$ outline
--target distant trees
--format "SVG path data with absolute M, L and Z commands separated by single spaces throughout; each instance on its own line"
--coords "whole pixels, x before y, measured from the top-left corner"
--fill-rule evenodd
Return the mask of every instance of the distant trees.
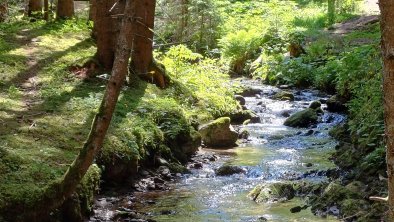
M 57 18 L 62 19 L 66 18 L 70 18 L 74 16 L 74 0 L 58 0 L 57 7 Z
M 158 22 L 156 32 L 160 33 L 160 37 L 157 41 L 164 41 L 164 43 L 181 43 L 186 44 L 197 51 L 201 52 L 205 52 L 207 49 L 215 47 L 219 36 L 218 27 L 220 23 L 220 14 L 217 10 L 216 2 L 212 0 L 200 1 L 202 0 L 158 0 L 157 19 L 156 21 Z
M 387 147 L 386 154 L 388 181 L 388 200 L 389 208 L 388 221 L 394 221 L 394 18 L 394 0 L 379 0 L 379 5 L 381 13 L 382 51 L 384 65 L 383 72 L 384 109 L 386 144 Z

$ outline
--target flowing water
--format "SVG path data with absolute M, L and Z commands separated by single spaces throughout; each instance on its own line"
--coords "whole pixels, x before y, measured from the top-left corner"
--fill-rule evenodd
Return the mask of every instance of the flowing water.
M 345 116 L 324 111 L 319 124 L 307 129 L 299 129 L 284 126 L 284 113 L 293 113 L 308 107 L 311 101 L 326 99 L 326 96 L 317 91 L 311 90 L 292 91 L 295 96 L 295 102 L 273 100 L 272 95 L 280 89 L 271 86 L 259 85 L 262 94 L 252 97 L 246 97 L 246 107 L 258 113 L 262 122 L 241 127 L 246 127 L 250 133 L 249 141 L 245 141 L 238 147 L 226 150 L 201 149 L 200 154 L 208 153 L 216 155 L 219 159 L 215 162 L 203 163 L 203 169 L 191 169 L 192 173 L 181 177 L 170 184 L 171 189 L 167 191 L 138 192 L 133 194 L 133 197 L 124 197 L 122 203 L 115 206 L 128 206 L 139 212 L 144 212 L 151 218 L 157 221 L 259 221 L 264 217 L 269 221 L 309 221 L 313 222 L 324 221 L 335 221 L 335 218 L 322 218 L 314 216 L 309 208 L 297 213 L 291 213 L 289 209 L 296 206 L 303 206 L 303 200 L 296 198 L 283 203 L 269 203 L 257 204 L 247 197 L 248 192 L 258 184 L 294 180 L 322 181 L 327 179 L 323 173 L 304 174 L 308 172 L 324 172 L 324 170 L 335 168 L 334 164 L 327 159 L 333 151 L 336 142 L 328 136 L 328 132 L 333 126 L 344 120 Z M 224 164 L 229 164 L 245 168 L 247 173 L 228 176 L 216 176 L 214 170 Z M 96 214 L 107 215 L 108 220 L 113 214 L 114 205 L 111 209 L 102 203 L 100 208 L 96 209 Z M 249 80 L 242 84 L 253 84 L 256 88 L 256 83 Z

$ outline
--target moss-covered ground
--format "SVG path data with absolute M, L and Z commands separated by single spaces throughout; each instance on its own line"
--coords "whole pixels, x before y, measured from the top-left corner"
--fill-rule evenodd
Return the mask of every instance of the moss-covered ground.
M 0 181 L 0 210 L 19 199 L 27 202 L 50 182 L 61 177 L 78 152 L 89 132 L 92 119 L 101 101 L 106 82 L 105 78 L 82 78 L 79 71 L 84 70 L 70 71 L 70 67 L 84 64 L 94 56 L 96 49 L 94 41 L 90 37 L 90 25 L 84 20 L 75 20 L 52 22 L 47 23 L 43 21 L 31 22 L 20 20 L 0 25 Z M 230 89 L 227 77 L 221 73 L 217 61 L 200 58 L 196 64 L 190 57 L 202 57 L 193 53 L 183 46 L 179 46 L 166 53 L 157 53 L 157 59 L 162 61 L 167 68 L 172 79 L 170 87 L 162 90 L 153 85 L 140 81 L 132 87 L 124 87 L 120 96 L 113 120 L 102 151 L 99 157 L 102 162 L 109 161 L 118 156 L 143 160 L 149 155 L 175 152 L 172 141 L 177 139 L 177 135 L 194 132 L 193 126 L 197 124 L 234 111 L 237 107 Z

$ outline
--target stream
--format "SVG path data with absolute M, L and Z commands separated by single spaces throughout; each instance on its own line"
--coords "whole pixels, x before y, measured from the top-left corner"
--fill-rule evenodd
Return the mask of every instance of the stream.
M 131 219 L 127 220 L 114 220 L 113 216 L 121 209 L 125 210 L 132 209 L 155 221 L 270 221 L 286 222 L 291 221 L 309 221 L 313 222 L 326 221 L 338 221 L 334 218 L 323 218 L 314 216 L 309 208 L 297 213 L 291 213 L 290 208 L 304 205 L 304 201 L 297 197 L 283 203 L 263 203 L 257 204 L 246 196 L 256 185 L 281 181 L 306 180 L 316 182 L 327 180 L 324 171 L 337 168 L 329 159 L 337 142 L 327 134 L 331 128 L 343 121 L 346 117 L 340 114 L 330 113 L 325 110 L 318 124 L 309 128 L 293 128 L 284 126 L 283 123 L 288 115 L 308 107 L 311 102 L 317 100 L 323 101 L 322 109 L 328 96 L 316 90 L 300 90 L 286 89 L 294 94 L 296 101 L 280 101 L 271 98 L 280 89 L 272 86 L 262 85 L 255 81 L 249 80 L 242 80 L 241 84 L 258 88 L 261 93 L 252 97 L 245 97 L 247 108 L 257 113 L 261 119 L 261 123 L 255 123 L 244 126 L 236 126 L 236 128 L 245 127 L 250 133 L 248 140 L 243 140 L 238 147 L 224 150 L 201 149 L 196 156 L 214 155 L 217 160 L 202 162 L 202 168 L 198 169 L 191 168 L 191 174 L 180 175 L 173 181 L 169 183 L 169 189 L 164 191 L 133 192 L 131 195 L 98 197 L 95 202 L 95 215 L 88 221 L 140 221 Z M 228 176 L 215 176 L 215 170 L 224 164 L 228 164 L 244 168 L 247 173 Z

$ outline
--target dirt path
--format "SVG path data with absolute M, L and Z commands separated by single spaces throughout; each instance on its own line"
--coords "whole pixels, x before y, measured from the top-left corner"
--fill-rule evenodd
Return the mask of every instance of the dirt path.
M 21 52 L 26 58 L 26 68 L 18 74 L 18 76 L 12 81 L 19 89 L 22 93 L 23 108 L 27 111 L 31 110 L 31 108 L 42 102 L 39 97 L 39 80 L 38 73 L 41 68 L 42 64 L 40 64 L 38 56 L 40 51 L 39 41 L 40 41 L 39 37 L 32 38 L 30 34 L 31 34 L 29 29 L 25 29 L 20 31 L 18 35 L 18 43 L 23 46 L 20 48 Z
M 354 31 L 357 30 L 363 29 L 364 27 L 369 25 L 375 23 L 379 22 L 379 16 L 377 15 L 363 15 L 363 16 L 353 19 L 350 20 L 343 23 L 339 23 L 334 25 L 333 27 L 334 29 L 329 33 L 336 35 L 344 35 Z

